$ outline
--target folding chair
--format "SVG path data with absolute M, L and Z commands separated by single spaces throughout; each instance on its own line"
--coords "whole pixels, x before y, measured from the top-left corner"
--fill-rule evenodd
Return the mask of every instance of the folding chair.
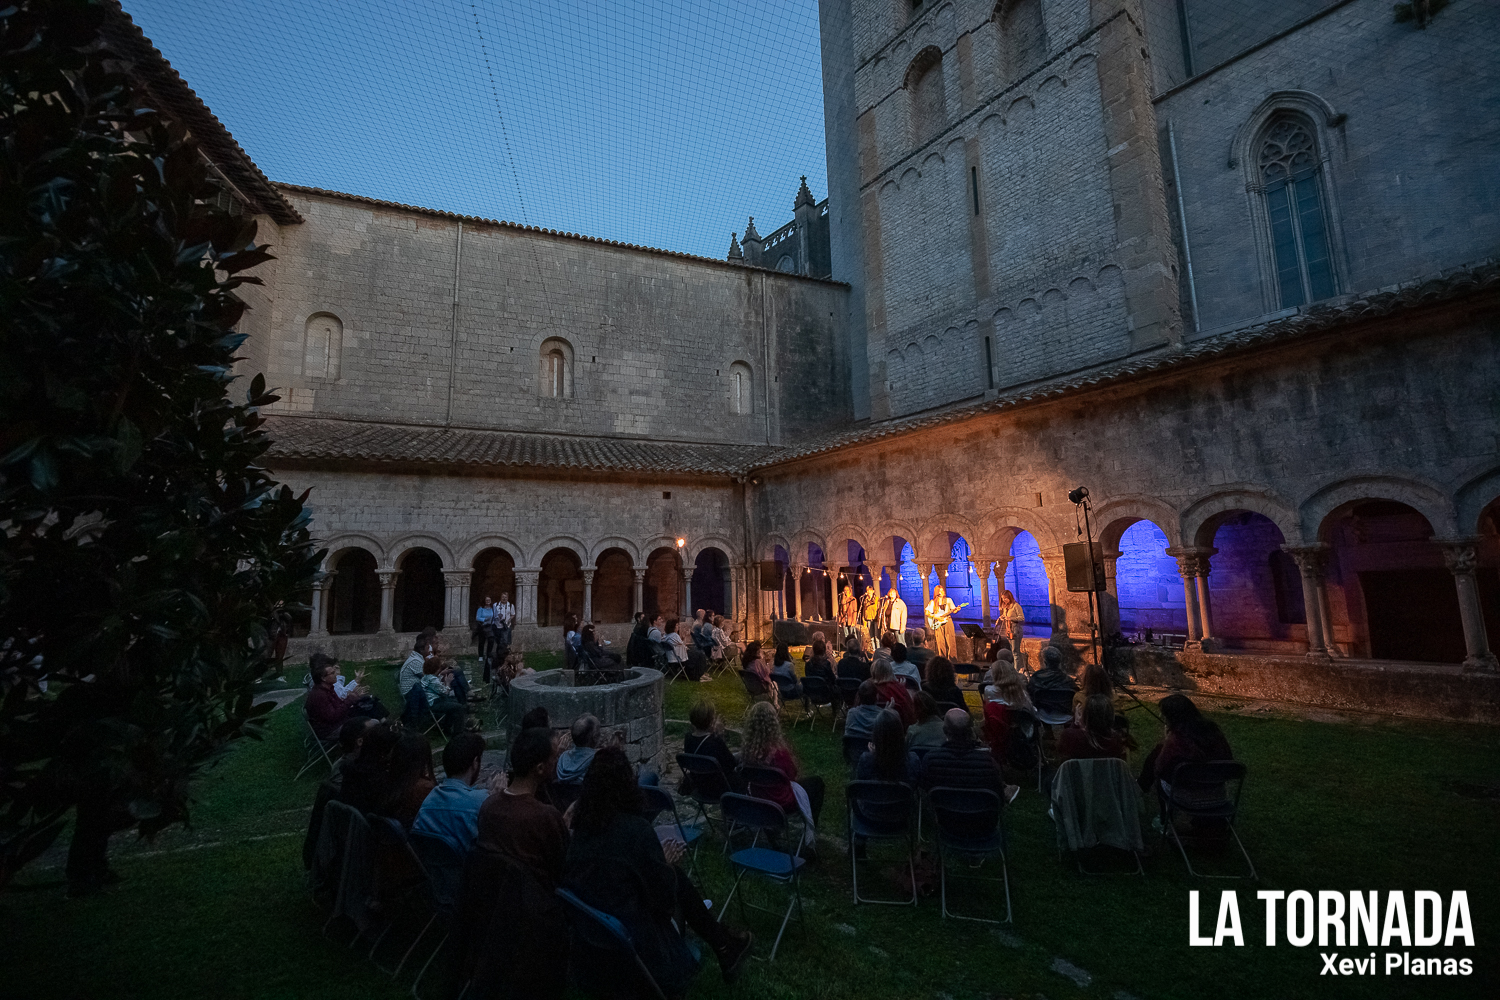
M 335 755 L 341 753 L 341 747 L 337 733 L 328 739 L 320 738 L 304 710 L 303 719 L 305 728 L 304 745 L 306 756 L 304 763 L 294 777 L 294 781 L 299 780 L 302 775 L 321 761 L 327 765 L 331 775 L 335 768 Z
M 735 852 L 728 858 L 736 873 L 734 884 L 717 917 L 721 923 L 745 875 L 752 874 L 789 886 L 791 895 L 768 960 L 773 962 L 794 906 L 805 934 L 805 919 L 800 896 L 800 872 L 807 860 L 800 856 L 800 844 L 794 852 L 759 845 L 760 836 L 765 833 L 769 844 L 790 836 L 786 815 L 779 805 L 771 801 L 731 792 L 722 797 L 721 806 L 727 821 L 737 827 L 754 831 L 755 835 L 750 847 Z M 747 907 L 776 915 L 775 911 L 746 904 L 742 895 L 740 903 L 742 917 Z
M 756 674 L 750 671 L 742 669 L 738 673 L 742 681 L 747 697 L 752 704 L 757 701 L 766 700 L 774 702 L 778 700 L 763 680 Z
M 900 782 L 870 781 L 852 781 L 846 787 L 846 804 L 848 835 L 855 904 L 863 903 L 913 906 L 917 905 L 917 888 L 914 865 L 915 847 L 914 830 L 915 794 L 910 786 Z M 858 840 L 906 840 L 908 867 L 912 885 L 911 900 L 861 898 L 858 886 Z
M 1079 872 L 1087 875 L 1106 874 L 1084 868 L 1081 851 L 1102 846 L 1130 853 L 1135 860 L 1135 874 L 1145 875 L 1141 860 L 1142 843 L 1139 819 L 1139 788 L 1126 763 L 1116 758 L 1069 759 L 1062 763 L 1053 777 L 1050 794 L 1049 814 L 1057 826 L 1059 858 L 1067 850 L 1073 851 Z
M 465 856 L 459 853 L 445 840 L 419 832 L 411 832 L 407 838 L 408 847 L 426 875 L 433 911 L 430 918 L 408 950 L 401 964 L 405 962 L 435 923 L 439 925 L 442 936 L 423 965 L 412 985 L 412 995 L 417 998 L 420 983 L 435 959 L 442 951 L 449 937 L 449 929 L 461 893 Z
M 648 996 L 666 1000 L 665 996 L 636 950 L 632 938 L 622 922 L 613 916 L 591 906 L 568 889 L 558 888 L 555 895 L 567 906 L 573 946 L 570 963 L 575 970 L 592 969 L 589 974 L 577 977 L 583 979 L 586 993 L 588 983 L 611 978 L 599 969 L 594 959 L 601 956 L 629 956 L 628 966 L 638 975 L 641 984 L 649 988 Z M 629 995 L 640 995 L 632 991 Z
M 405 697 L 403 712 L 401 719 L 404 725 L 430 737 L 434 729 L 438 730 L 439 740 L 446 742 L 440 721 L 433 711 L 420 684 L 414 684 L 408 691 Z
M 701 826 L 684 826 L 678 814 L 674 799 L 666 790 L 656 786 L 641 785 L 640 788 L 644 803 L 642 814 L 653 827 L 662 812 L 670 813 L 672 822 L 662 826 L 670 826 L 670 832 L 683 842 L 691 851 L 688 873 L 690 878 L 693 873 L 696 863 L 698 847 L 704 831 Z M 663 831 L 657 826 L 658 835 Z
M 1040 793 L 1044 787 L 1045 755 L 1043 745 L 1043 720 L 1033 713 L 1025 709 L 1008 708 L 1011 732 L 1020 732 L 1023 745 L 1029 745 L 1035 757 L 1038 782 L 1037 788 Z M 1011 759 L 1007 752 L 1007 763 L 1017 766 Z
M 739 772 L 745 783 L 746 792 L 748 796 L 775 802 L 796 797 L 791 788 L 791 780 L 781 771 L 773 767 L 750 764 L 740 766 Z M 809 839 L 809 833 L 813 832 L 805 816 L 798 810 L 797 815 L 800 820 L 799 845 L 797 853 L 800 853 L 800 844 Z M 726 851 L 729 846 L 728 842 L 736 827 L 730 820 L 726 834 Z
M 803 688 L 804 700 L 810 708 L 808 719 L 815 722 L 818 709 L 826 707 L 829 711 L 833 729 L 837 729 L 838 705 L 840 700 L 837 694 L 829 684 L 826 678 L 814 675 L 803 678 Z
M 1161 782 L 1162 823 L 1164 837 L 1169 836 L 1176 843 L 1191 875 L 1210 878 L 1258 878 L 1253 863 L 1234 827 L 1247 766 L 1236 761 L 1183 762 L 1174 769 L 1170 782 Z M 1249 868 L 1248 876 L 1202 874 L 1194 870 L 1173 820 L 1179 813 L 1195 820 L 1205 819 L 1222 821 L 1231 833 Z M 1232 795 L 1225 787 L 1233 784 Z
M 994 919 L 961 915 L 948 910 L 946 900 L 949 855 L 979 863 L 991 857 L 999 856 L 1003 874 L 999 879 L 980 876 L 952 876 L 967 881 L 1000 882 L 1005 886 L 1006 913 L 1005 924 L 1013 921 L 1009 888 L 1003 799 L 992 790 L 938 787 L 927 792 L 927 802 L 933 813 L 937 829 L 942 917 L 990 923 L 1003 923 Z
M 695 821 L 700 820 L 711 830 L 714 822 L 707 807 L 719 805 L 721 796 L 733 788 L 717 759 L 706 755 L 681 753 L 677 755 L 676 760 L 684 775 L 692 778 L 687 794 L 695 802 L 698 812 Z
M 868 748 L 871 738 L 867 736 L 856 736 L 844 735 L 842 739 L 842 751 L 845 762 L 852 768 L 856 766 L 861 756 Z
M 845 713 L 856 704 L 858 690 L 862 682 L 859 678 L 839 677 L 838 682 L 838 692 L 842 699 Z

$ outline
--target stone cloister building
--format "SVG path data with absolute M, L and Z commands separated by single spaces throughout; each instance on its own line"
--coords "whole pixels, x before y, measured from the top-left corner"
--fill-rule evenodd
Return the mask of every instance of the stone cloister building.
M 1500 146 L 1499 24 L 1477 0 L 1456 0 L 1422 27 L 1396 22 L 1380 0 L 1214 3 L 1203 0 L 823 0 L 821 11 L 830 191 L 826 212 L 833 280 L 679 254 L 269 182 L 131 25 L 120 27 L 157 96 L 198 133 L 235 206 L 256 216 L 275 256 L 251 290 L 244 367 L 285 388 L 272 416 L 271 467 L 296 488 L 309 487 L 327 567 L 293 650 L 330 647 L 345 656 L 393 655 L 424 625 L 441 625 L 460 643 L 482 595 L 516 594 L 525 648 L 556 647 L 563 615 L 577 613 L 620 635 L 633 610 L 714 608 L 760 636 L 772 615 L 827 616 L 835 578 L 900 589 L 913 605 L 941 578 L 975 623 L 992 618 L 998 590 L 1012 589 L 1027 610 L 1027 640 L 1085 653 L 1093 630 L 1086 596 L 1066 590 L 1061 545 L 1080 539 L 1070 489 L 1087 485 L 1108 574 L 1099 629 L 1171 643 L 1134 647 L 1140 671 L 1189 687 L 1456 717 L 1500 718 L 1500 503 Z

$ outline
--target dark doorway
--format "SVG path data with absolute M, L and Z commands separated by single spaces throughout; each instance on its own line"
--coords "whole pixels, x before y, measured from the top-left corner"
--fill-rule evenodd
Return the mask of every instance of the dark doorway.
M 1363 593 L 1372 653 L 1373 658 L 1442 663 L 1460 663 L 1467 657 L 1454 579 L 1447 569 L 1414 567 L 1400 570 L 1368 570 L 1357 573 Z
M 728 559 L 720 549 L 710 547 L 697 554 L 691 585 L 692 610 L 695 615 L 697 609 L 705 609 L 711 614 L 728 615 L 727 588 Z
M 444 623 L 444 582 L 441 559 L 436 553 L 424 548 L 410 550 L 402 560 L 395 595 L 395 631 L 418 632 L 428 627 L 442 628 Z
M 335 572 L 329 591 L 328 630 L 336 634 L 373 634 L 379 629 L 381 593 L 375 557 L 364 549 L 353 549 L 342 554 L 334 566 Z

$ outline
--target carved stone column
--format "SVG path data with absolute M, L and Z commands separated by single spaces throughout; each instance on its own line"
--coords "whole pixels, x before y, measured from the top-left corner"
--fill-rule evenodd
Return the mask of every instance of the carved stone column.
M 1209 651 L 1218 644 L 1213 629 L 1209 580 L 1211 568 L 1211 557 L 1219 551 L 1215 548 L 1197 550 L 1197 573 L 1195 583 L 1197 592 L 1200 621 L 1200 641 L 1204 650 Z
M 394 593 L 401 570 L 378 570 L 377 574 L 381 588 L 381 604 L 379 626 L 379 633 L 393 633 Z
M 1102 635 L 1111 635 L 1122 630 L 1121 624 L 1116 573 L 1116 563 L 1121 553 L 1117 550 L 1103 552 L 1103 560 L 1106 588 L 1105 592 L 1099 594 L 1101 626 Z
M 1496 671 L 1497 659 L 1490 646 L 1475 576 L 1477 562 L 1476 539 L 1469 538 L 1439 543 L 1447 566 L 1454 577 L 1467 653 L 1463 666 L 1468 671 Z
M 923 622 L 924 628 L 930 628 L 925 617 L 926 606 L 932 601 L 930 577 L 937 563 L 928 562 L 918 562 L 919 571 L 921 575 L 922 591 L 922 608 L 918 614 L 909 616 L 913 619 L 920 617 Z
M 881 565 L 875 581 L 876 585 L 877 595 L 881 597 L 892 591 L 898 591 L 900 566 Z M 880 587 L 880 581 L 883 576 L 888 576 L 890 581 L 890 591 L 882 591 Z
M 337 571 L 330 571 L 313 584 L 311 599 L 311 616 L 309 638 L 323 638 L 329 635 L 327 624 L 331 599 L 331 586 Z
M 971 564 L 979 580 L 980 586 L 981 614 L 981 626 L 988 628 L 991 624 L 991 612 L 992 604 L 988 581 L 993 563 L 985 560 L 977 560 Z
M 445 610 L 443 628 L 461 627 L 467 624 L 467 609 L 464 604 L 463 599 L 472 575 L 472 570 L 443 570 L 445 593 Z
M 585 568 L 582 572 L 584 580 L 583 605 L 583 611 L 582 620 L 584 624 L 592 623 L 592 585 L 596 570 L 591 568 Z
M 1309 657 L 1323 658 L 1328 656 L 1322 612 L 1321 592 L 1323 584 L 1323 572 L 1329 549 L 1324 543 L 1315 545 L 1298 547 L 1288 546 L 1282 547 L 1297 563 L 1301 576 L 1304 604 Z
M 791 611 L 791 618 L 800 621 L 802 617 L 801 596 L 801 583 L 805 567 L 799 564 L 793 564 L 790 569 L 791 573 L 793 601 Z
M 1187 637 L 1185 649 L 1200 649 L 1202 635 L 1197 583 L 1198 569 L 1198 555 L 1196 550 L 1188 548 L 1168 548 L 1164 552 L 1176 560 L 1183 588 L 1185 605 Z
M 517 624 L 537 625 L 537 592 L 540 568 L 518 569 L 514 571 L 517 585 L 516 620 Z
M 647 570 L 643 568 L 634 568 L 634 600 L 633 613 L 644 613 L 643 590 L 643 586 L 644 580 Z
M 1041 557 L 1047 579 L 1050 625 L 1054 635 L 1067 634 L 1069 630 L 1065 593 L 1066 595 L 1066 566 L 1064 558 L 1059 554 Z
M 690 622 L 694 617 L 694 611 L 691 590 L 691 582 L 695 569 L 685 567 L 682 571 L 684 583 L 683 590 L 683 598 L 682 617 Z

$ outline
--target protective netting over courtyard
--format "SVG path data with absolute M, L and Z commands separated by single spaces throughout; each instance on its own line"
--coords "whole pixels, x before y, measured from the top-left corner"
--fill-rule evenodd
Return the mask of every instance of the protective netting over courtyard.
M 789 219 L 801 174 L 820 200 L 826 192 L 817 0 L 527 0 L 520 2 L 430 0 L 314 5 L 295 0 L 238 0 L 208 5 L 180 0 L 125 0 L 124 8 L 272 180 L 720 258 L 751 213 L 776 226 Z

